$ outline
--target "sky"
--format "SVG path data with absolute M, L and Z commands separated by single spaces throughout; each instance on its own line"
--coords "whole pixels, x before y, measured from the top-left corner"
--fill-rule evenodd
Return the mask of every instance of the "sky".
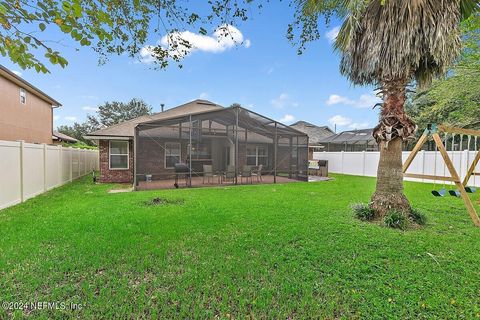
M 300 56 L 286 37 L 287 26 L 293 16 L 292 9 L 285 5 L 272 3 L 259 14 L 231 29 L 237 43 L 218 36 L 215 30 L 209 30 L 210 34 L 202 36 L 191 30 L 182 31 L 181 36 L 186 38 L 196 47 L 184 58 L 181 69 L 174 62 L 165 70 L 154 69 L 151 63 L 151 57 L 147 45 L 138 59 L 133 59 L 126 56 L 111 56 L 106 65 L 98 65 L 98 55 L 91 49 L 83 46 L 77 52 L 75 43 L 65 40 L 60 48 L 69 62 L 68 66 L 64 68 L 49 65 L 50 74 L 38 74 L 33 70 L 22 70 L 4 57 L 0 57 L 0 63 L 10 69 L 60 102 L 63 106 L 54 110 L 54 127 L 85 121 L 87 114 L 93 114 L 98 106 L 106 101 L 128 101 L 133 98 L 141 98 L 153 107 L 153 112 L 158 112 L 162 103 L 168 109 L 198 98 L 210 100 L 226 107 L 236 103 L 261 114 L 287 124 L 302 120 L 318 125 L 327 125 L 339 132 L 344 130 L 359 129 L 376 126 L 378 111 L 372 108 L 378 101 L 371 87 L 355 87 L 339 73 L 339 55 L 333 50 L 332 43 L 341 22 L 333 20 L 328 27 L 321 26 L 322 38 L 309 44 L 306 51 Z M 165 38 L 151 39 L 152 44 L 158 42 L 169 45 Z

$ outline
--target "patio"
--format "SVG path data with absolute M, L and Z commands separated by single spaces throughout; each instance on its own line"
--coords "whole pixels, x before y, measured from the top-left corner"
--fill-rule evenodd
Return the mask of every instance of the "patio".
M 275 177 L 272 175 L 264 175 L 260 181 L 255 177 L 247 180 L 246 178 L 242 179 L 238 176 L 238 181 L 236 185 L 234 179 L 226 181 L 224 181 L 218 177 L 214 177 L 204 181 L 203 177 L 200 176 L 192 177 L 191 185 L 188 184 L 188 178 L 179 178 L 178 181 L 179 188 L 196 187 L 216 187 L 221 186 L 244 185 L 249 185 L 253 184 L 255 185 L 264 184 L 281 183 L 298 182 L 298 180 L 280 176 Z M 138 183 L 137 190 L 175 189 L 175 179 L 163 179 L 149 182 L 143 181 Z

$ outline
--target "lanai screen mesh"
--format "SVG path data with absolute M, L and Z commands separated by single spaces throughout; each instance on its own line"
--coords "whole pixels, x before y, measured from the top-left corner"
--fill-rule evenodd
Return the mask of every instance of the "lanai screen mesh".
M 301 132 L 241 107 L 231 107 L 224 109 L 182 116 L 174 118 L 142 123 L 137 126 L 135 132 L 135 184 L 153 181 L 170 180 L 181 175 L 182 184 L 189 185 L 194 177 L 203 177 L 205 169 L 211 169 L 215 177 L 221 177 L 234 183 L 246 183 L 250 180 L 241 178 L 250 168 L 254 174 L 260 168 L 263 176 L 268 176 L 273 183 L 283 179 L 308 180 L 308 136 Z M 184 163 L 188 168 L 188 173 L 176 173 L 175 164 Z

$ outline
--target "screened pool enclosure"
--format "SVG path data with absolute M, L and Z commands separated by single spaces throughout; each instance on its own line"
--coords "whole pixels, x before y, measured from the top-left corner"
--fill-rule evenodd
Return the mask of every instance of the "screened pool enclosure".
M 137 189 L 146 189 L 176 187 L 188 187 L 212 184 L 269 183 L 308 180 L 308 136 L 290 127 L 238 106 L 141 123 L 135 129 L 135 185 Z

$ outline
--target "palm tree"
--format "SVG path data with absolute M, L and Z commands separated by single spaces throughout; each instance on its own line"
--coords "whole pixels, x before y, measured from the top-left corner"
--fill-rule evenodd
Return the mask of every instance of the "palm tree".
M 422 87 L 428 85 L 434 77 L 444 76 L 461 51 L 461 37 L 459 27 L 460 21 L 479 9 L 479 0 L 300 0 L 300 12 L 307 17 L 318 19 L 320 14 L 331 13 L 340 13 L 344 20 L 335 44 L 341 55 L 340 72 L 356 85 L 376 85 L 383 102 L 380 106 L 379 124 L 375 127 L 373 135 L 379 145 L 380 153 L 376 190 L 371 199 L 370 205 L 377 218 L 381 218 L 392 208 L 407 214 L 411 212 L 410 204 L 403 192 L 402 160 L 401 155 L 403 141 L 414 137 L 417 127 L 404 111 L 404 106 L 406 99 L 407 86 L 413 82 Z

